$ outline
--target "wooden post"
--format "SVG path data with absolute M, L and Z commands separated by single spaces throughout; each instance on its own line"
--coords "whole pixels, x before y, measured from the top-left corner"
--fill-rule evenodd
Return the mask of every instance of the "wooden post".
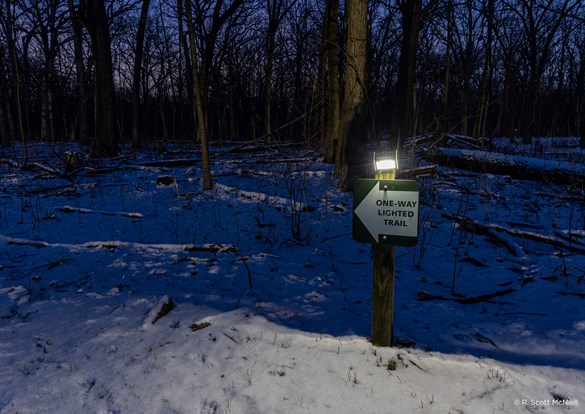
M 372 336 L 371 341 L 374 345 L 381 346 L 391 346 L 393 338 L 393 323 L 394 289 L 395 253 L 395 245 L 390 245 L 377 243 L 373 245 L 373 280 L 372 303 Z M 379 180 L 395 179 L 395 171 L 378 171 L 375 178 Z

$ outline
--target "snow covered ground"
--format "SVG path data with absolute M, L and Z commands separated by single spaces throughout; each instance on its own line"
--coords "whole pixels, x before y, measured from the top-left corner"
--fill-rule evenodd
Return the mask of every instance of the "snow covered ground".
M 20 158 L 18 147 L 0 151 L 0 413 L 548 413 L 585 413 L 585 206 L 582 186 L 562 186 L 439 167 L 437 175 L 417 177 L 421 187 L 420 236 L 416 248 L 397 247 L 394 332 L 398 346 L 379 348 L 370 344 L 372 269 L 371 247 L 351 240 L 352 194 L 338 191 L 330 167 L 309 151 L 275 151 L 223 154 L 212 162 L 215 188 L 201 192 L 200 164 L 182 162 L 194 156 L 183 147 L 170 145 L 162 156 L 148 151 L 93 165 L 88 161 L 69 178 L 60 176 L 62 147 L 39 144 L 30 148 L 36 167 L 26 171 L 15 168 Z M 539 156 L 577 166 L 584 161 L 574 139 L 539 141 Z M 529 156 L 531 149 L 516 147 L 513 153 Z

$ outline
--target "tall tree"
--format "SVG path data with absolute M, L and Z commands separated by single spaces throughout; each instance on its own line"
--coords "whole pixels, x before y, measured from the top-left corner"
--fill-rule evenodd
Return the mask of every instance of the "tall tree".
M 582 0 L 518 0 L 514 2 L 506 0 L 504 2 L 512 13 L 516 14 L 519 18 L 526 42 L 526 56 L 528 63 L 528 79 L 526 95 L 523 105 L 523 127 L 522 135 L 525 142 L 530 142 L 532 136 L 538 133 L 537 109 L 541 90 L 541 81 L 553 47 L 557 39 L 557 33 L 563 21 L 581 6 Z
M 485 45 L 485 52 L 484 63 L 481 77 L 480 88 L 480 97 L 479 120 L 476 127 L 476 137 L 480 138 L 480 144 L 483 145 L 490 105 L 491 105 L 491 91 L 493 72 L 493 66 L 492 61 L 493 57 L 494 25 L 495 0 L 487 0 L 487 4 L 483 9 L 487 23 L 487 31 Z
M 79 7 L 77 15 L 89 34 L 93 59 L 94 75 L 95 130 L 91 155 L 97 157 L 107 157 L 117 154 L 119 150 L 115 111 L 115 92 L 114 88 L 110 30 L 106 13 L 105 0 L 80 0 Z
M 56 132 L 55 98 L 56 92 L 56 62 L 61 45 L 61 41 L 63 29 L 67 22 L 68 10 L 63 8 L 61 2 L 57 0 L 49 0 L 44 2 L 32 1 L 26 9 L 33 26 L 36 27 L 35 34 L 38 38 L 38 43 L 41 47 L 44 62 L 42 73 L 43 82 L 41 106 L 41 137 L 50 141 L 54 141 Z
M 578 116 L 580 128 L 579 129 L 580 139 L 579 144 L 580 148 L 585 149 L 585 48 L 582 44 L 581 48 L 581 52 L 579 68 L 577 74 L 576 89 L 578 100 L 577 98 L 577 103 L 579 110 L 579 116 Z
M 189 117 L 190 121 L 195 122 L 192 126 L 196 125 L 197 116 L 196 105 L 194 102 L 193 83 L 191 64 L 191 58 L 188 39 L 188 35 L 185 30 L 184 26 L 185 14 L 184 7 L 185 9 L 185 0 L 176 0 L 178 27 L 178 33 L 180 45 L 183 52 L 182 56 L 186 70 L 185 72 L 186 96 L 188 107 L 191 112 Z
M 195 96 L 195 100 L 197 119 L 197 135 L 201 145 L 202 151 L 203 183 L 203 190 L 210 190 L 213 186 L 211 176 L 209 155 L 206 131 L 206 119 L 204 110 L 203 93 L 199 70 L 199 64 L 195 39 L 193 19 L 190 0 L 186 0 L 185 9 L 187 20 L 187 28 L 190 50 L 192 76 L 193 80 L 193 91 Z
M 268 18 L 266 37 L 266 60 L 264 84 L 264 134 L 266 142 L 270 143 L 272 138 L 271 127 L 271 104 L 273 65 L 274 61 L 276 35 L 280 24 L 282 20 L 297 0 L 266 0 L 266 6 Z
M 402 16 L 402 39 L 396 87 L 396 91 L 394 111 L 394 137 L 397 141 L 397 147 L 401 149 L 403 140 L 410 132 L 412 124 L 412 120 L 414 112 L 415 98 L 416 70 L 419 34 L 420 30 L 422 15 L 422 0 L 401 0 L 398 3 Z
M 336 151 L 336 144 L 338 143 L 340 130 L 340 115 L 341 101 L 339 71 L 339 53 L 338 28 L 339 0 L 327 0 L 326 9 L 326 24 L 325 33 L 326 53 L 328 66 L 327 77 L 328 91 L 327 96 L 328 100 L 327 111 L 327 126 L 325 134 L 326 162 L 331 163 L 335 163 Z
M 453 0 L 448 0 L 446 8 L 446 13 L 447 25 L 446 30 L 445 63 L 444 86 L 444 92 L 443 119 L 441 127 L 444 132 L 449 132 L 451 127 L 450 116 L 450 92 L 451 70 L 451 55 L 453 34 L 454 16 L 454 10 Z
M 144 45 L 144 38 L 149 8 L 150 4 L 150 0 L 143 0 L 138 26 L 136 38 L 136 44 L 135 48 L 133 72 L 132 89 L 132 133 L 131 137 L 132 141 L 132 146 L 136 148 L 140 146 L 141 139 L 140 134 L 140 91 Z
M 74 57 L 76 72 L 76 98 L 77 104 L 75 107 L 75 113 L 74 117 L 76 118 L 77 131 L 72 131 L 73 135 L 77 135 L 79 142 L 83 144 L 90 144 L 88 121 L 87 74 L 83 54 L 83 28 L 79 20 L 76 16 L 75 6 L 73 0 L 68 0 L 68 7 L 72 24 L 74 49 Z
M 352 189 L 354 169 L 360 162 L 367 131 L 365 120 L 366 113 L 365 100 L 367 49 L 367 32 L 368 0 L 347 0 L 346 4 L 347 14 L 347 37 L 345 86 L 341 111 L 341 117 L 335 167 L 335 171 L 340 180 L 341 189 L 347 190 Z
M 206 104 L 209 85 L 209 75 L 213 73 L 212 69 L 216 52 L 216 47 L 221 33 L 228 21 L 240 8 L 244 4 L 244 0 L 233 0 L 229 3 L 224 0 L 194 0 L 195 9 L 193 10 L 195 19 L 194 24 L 194 34 L 197 34 L 197 40 L 199 44 L 198 51 L 200 58 L 199 79 L 199 83 L 201 90 L 201 94 L 204 99 L 203 103 Z
M 428 16 L 438 0 L 430 0 L 423 6 L 423 0 L 398 0 L 397 2 L 402 15 L 401 23 L 402 25 L 402 34 L 399 64 L 396 86 L 396 93 L 394 103 L 394 123 L 393 121 L 394 136 L 398 148 L 401 148 L 405 137 L 413 131 L 413 122 L 416 104 L 416 79 L 417 57 L 419 46 L 419 38 L 423 17 Z
M 23 159 L 25 165 L 28 161 L 27 137 L 25 127 L 25 109 L 24 109 L 20 65 L 17 47 L 15 21 L 16 21 L 14 1 L 8 0 L 4 2 L 0 2 L 0 6 L 3 6 L 0 21 L 3 27 L 3 31 L 6 38 L 9 60 L 9 64 L 12 74 L 12 81 L 16 104 L 17 114 L 17 128 L 22 145 Z M 31 35 L 26 35 L 23 40 L 23 44 L 28 44 Z
M 472 0 L 467 0 L 463 6 L 464 10 L 461 13 L 461 24 L 455 26 L 457 48 L 460 71 L 460 130 L 462 135 L 469 135 L 470 101 L 472 78 L 475 67 L 476 44 L 475 39 L 477 37 L 476 28 L 477 23 Z
M 579 129 L 579 133 L 580 137 L 579 142 L 579 147 L 585 149 L 585 104 L 581 103 L 581 116 L 580 123 L 581 125 Z
M 0 41 L 0 146 L 4 146 L 9 147 L 11 138 L 10 126 L 12 122 L 10 112 L 8 89 L 6 84 L 5 63 L 5 51 L 4 44 Z

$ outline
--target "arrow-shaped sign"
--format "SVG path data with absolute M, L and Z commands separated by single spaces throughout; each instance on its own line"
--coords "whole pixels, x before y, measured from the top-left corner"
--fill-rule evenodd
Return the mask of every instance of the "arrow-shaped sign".
M 397 245 L 413 246 L 417 243 L 418 233 L 419 201 L 419 186 L 417 182 L 410 180 L 358 180 L 354 185 L 354 215 L 353 236 L 357 241 L 369 243 L 385 243 Z

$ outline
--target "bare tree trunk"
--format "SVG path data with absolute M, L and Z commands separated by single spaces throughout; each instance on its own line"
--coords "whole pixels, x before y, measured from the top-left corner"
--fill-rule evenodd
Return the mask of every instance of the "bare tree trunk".
M 22 98 L 22 88 L 20 76 L 20 68 L 16 44 L 16 40 L 14 37 L 14 19 L 10 2 L 6 1 L 4 5 L 5 7 L 5 21 L 7 26 L 5 30 L 6 39 L 10 58 L 10 64 L 13 74 L 13 85 L 16 96 L 16 103 L 18 124 L 18 131 L 22 146 L 23 158 L 23 164 L 27 164 L 28 160 L 27 138 L 24 123 L 24 114 Z
M 287 123 L 291 125 L 288 129 L 288 140 L 302 139 L 306 141 L 311 129 L 307 127 L 308 116 L 305 115 L 310 113 L 310 105 L 304 90 L 304 80 L 303 75 L 304 63 L 307 59 L 307 47 L 309 35 L 306 29 L 310 18 L 310 13 L 307 7 L 300 6 L 295 14 L 295 21 L 292 25 L 293 32 L 295 33 L 293 47 L 295 51 L 294 56 L 294 64 L 293 83 L 294 87 L 292 97 L 292 104 L 288 112 Z M 302 119 L 301 123 L 296 121 Z
M 191 92 L 186 93 L 187 103 L 192 110 L 191 120 L 196 124 L 197 115 L 196 106 L 193 101 L 194 97 L 192 92 L 193 90 L 193 82 L 190 55 L 187 37 L 188 37 L 184 29 L 184 8 L 185 0 L 177 0 L 177 14 L 179 38 L 185 61 L 186 71 L 186 89 Z M 196 141 L 198 139 L 195 135 Z
M 352 128 L 352 123 L 361 121 L 365 115 L 366 60 L 367 56 L 367 28 L 368 0 L 347 0 L 347 43 L 345 88 L 341 114 L 340 130 L 336 156 L 335 173 L 340 179 L 340 185 L 342 189 L 349 190 L 352 185 L 350 169 L 355 160 L 359 158 L 366 132 L 356 124 Z M 352 158 L 351 163 L 348 157 L 348 153 Z
M 462 52 L 463 74 L 463 84 L 461 90 L 461 135 L 469 135 L 469 100 L 470 80 L 472 72 L 473 46 L 474 48 L 473 37 L 473 13 L 471 1 L 467 0 L 466 4 L 467 10 L 467 28 L 465 48 Z
M 507 49 L 502 52 L 502 63 L 504 67 L 504 77 L 503 84 L 495 127 L 493 129 L 494 134 L 498 135 L 507 132 L 505 126 L 505 116 L 511 117 L 510 116 L 509 110 L 511 98 L 511 92 L 514 74 L 513 75 L 514 58 L 514 54 L 513 50 Z M 513 124 L 509 121 L 510 125 Z
M 95 127 L 94 138 L 91 155 L 95 157 L 107 157 L 117 154 L 119 150 L 118 145 L 117 129 L 115 113 L 115 98 L 112 62 L 110 32 L 104 2 L 99 0 L 81 0 L 78 13 L 90 36 L 94 63 Z
M 86 69 L 84 64 L 83 51 L 83 42 L 82 27 L 79 21 L 75 16 L 75 8 L 73 0 L 68 0 L 68 5 L 72 23 L 73 31 L 74 54 L 76 71 L 77 93 L 77 102 L 76 111 L 78 134 L 77 140 L 82 144 L 90 144 L 88 128 L 88 116 L 87 105 L 88 101 L 87 92 L 87 78 Z
M 6 83 L 5 66 L 5 54 L 4 45 L 0 42 L 0 146 L 9 147 L 12 135 L 10 126 L 12 122 L 11 118 L 8 92 L 8 88 Z
M 275 41 L 278 28 L 283 18 L 288 12 L 297 0 L 292 0 L 287 4 L 282 0 L 266 0 L 267 11 L 268 15 L 268 21 L 266 45 L 266 51 L 267 55 L 266 60 L 264 87 L 264 134 L 266 143 L 270 143 L 272 139 L 271 120 L 272 115 L 271 110 L 272 80 L 274 59 L 275 47 Z
M 581 105 L 581 118 L 580 122 L 579 133 L 582 136 L 579 140 L 579 147 L 585 149 L 585 106 L 582 102 Z
M 198 52 L 196 54 L 199 65 L 197 69 L 199 87 L 202 100 L 200 104 L 204 115 L 207 116 L 207 96 L 209 77 L 209 73 L 214 74 L 213 68 L 215 49 L 220 35 L 224 26 L 245 2 L 244 0 L 233 0 L 228 4 L 223 0 L 216 0 L 212 3 L 208 0 L 195 0 L 193 4 L 196 6 L 194 10 L 191 3 L 184 5 L 192 12 L 191 18 L 193 29 L 193 36 L 199 34 L 198 43 Z M 193 53 L 187 50 L 185 55 L 189 56 Z M 233 21 L 228 24 L 234 24 Z
M 42 74 L 44 82 L 42 93 L 41 112 L 41 137 L 52 142 L 55 138 L 56 133 L 55 104 L 56 61 L 61 43 L 59 36 L 59 28 L 63 26 L 65 22 L 65 17 L 59 1 L 55 0 L 48 0 L 44 2 L 33 3 L 28 11 L 30 17 L 36 26 L 37 37 L 40 41 L 41 48 L 44 59 L 44 66 Z
M 142 140 L 140 128 L 140 90 L 143 54 L 144 48 L 144 37 L 148 15 L 150 0 L 143 0 L 137 33 L 135 51 L 133 72 L 132 95 L 132 131 L 131 135 L 132 145 L 135 148 L 139 147 Z
M 163 132 L 162 135 L 163 141 L 167 141 L 169 137 L 169 133 L 167 123 L 167 118 L 165 112 L 165 106 L 164 95 L 161 90 L 159 93 L 159 100 L 158 104 L 159 108 L 159 112 L 161 117 L 161 124 Z
M 22 115 L 19 113 L 19 123 L 21 124 L 24 135 L 27 140 L 31 138 L 36 132 L 31 125 L 32 113 L 31 92 L 30 88 L 31 82 L 31 74 L 32 70 L 30 62 L 30 55 L 29 50 L 33 35 L 29 33 L 22 38 L 21 64 L 16 66 L 19 90 L 17 92 L 19 96 L 18 99 L 22 106 Z
M 22 86 L 20 72 L 20 68 L 17 59 L 17 54 L 15 49 L 13 58 L 15 59 L 14 65 L 15 85 L 18 119 L 18 123 L 23 154 L 23 164 L 28 164 L 28 159 L 27 136 L 25 126 L 25 116 L 23 106 Z
M 447 26 L 445 58 L 444 94 L 444 103 L 442 129 L 445 133 L 450 132 L 450 98 L 450 87 L 451 65 L 451 54 L 452 42 L 453 22 L 454 18 L 453 13 L 453 1 L 449 0 L 447 7 Z
M 203 99 L 204 99 L 199 74 L 199 64 L 197 54 L 192 14 L 190 0 L 186 0 L 185 5 L 185 9 L 187 20 L 187 29 L 189 41 L 191 61 L 191 66 L 193 82 L 193 92 L 195 96 L 195 102 L 197 118 L 197 134 L 202 150 L 203 186 L 203 190 L 210 190 L 213 186 L 211 177 L 209 153 L 206 132 L 206 126 Z
M 334 164 L 337 152 L 336 148 L 339 142 L 340 134 L 341 99 L 339 73 L 339 59 L 338 26 L 339 0 L 327 0 L 327 23 L 326 40 L 328 71 L 328 112 L 327 117 L 326 140 L 325 138 L 327 148 L 325 162 Z
M 41 135 L 50 142 L 54 142 L 55 138 L 54 104 L 53 81 L 54 83 L 54 71 L 52 68 L 48 68 L 45 80 L 47 84 L 44 96 L 44 100 L 42 106 L 42 127 L 43 131 Z
M 486 125 L 489 112 L 489 107 L 491 103 L 491 88 L 493 67 L 492 62 L 492 53 L 494 25 L 494 20 L 495 0 L 488 0 L 487 11 L 486 9 L 487 29 L 486 49 L 480 87 L 480 114 L 476 129 L 476 135 L 480 140 L 481 147 L 483 146 L 486 130 Z
M 321 36 L 321 42 L 319 52 L 319 63 L 316 84 L 316 104 L 313 108 L 314 112 L 313 116 L 315 127 L 318 132 L 318 147 L 320 155 L 325 155 L 327 146 L 326 135 L 327 120 L 325 100 L 326 94 L 326 88 L 325 83 L 327 79 L 327 39 L 326 37 L 328 24 L 328 12 L 327 10 L 328 4 L 326 4 L 326 9 L 324 15 L 324 21 Z M 316 141 L 312 143 L 317 147 Z
M 414 106 L 416 79 L 416 67 L 419 35 L 422 16 L 422 0 L 404 0 L 400 5 L 402 16 L 402 39 L 398 73 L 394 112 L 395 116 L 394 121 L 395 137 L 397 141 L 397 147 L 401 149 L 404 138 L 409 134 L 412 127 L 412 120 L 414 112 Z
M 577 78 L 577 90 L 579 113 L 579 126 L 580 139 L 579 144 L 580 148 L 585 149 L 585 54 L 581 54 L 581 60 L 579 70 Z

